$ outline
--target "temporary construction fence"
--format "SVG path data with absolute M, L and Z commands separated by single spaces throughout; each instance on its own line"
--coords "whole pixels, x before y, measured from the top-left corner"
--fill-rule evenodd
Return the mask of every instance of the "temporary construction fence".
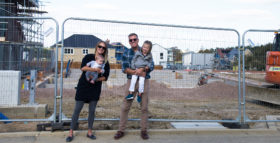
M 280 98 L 279 96 L 280 94 L 279 86 L 280 82 L 279 74 L 280 60 L 280 51 L 279 30 L 269 30 L 255 29 L 251 29 L 244 32 L 242 39 L 242 61 L 243 69 L 242 75 L 243 97 L 243 118 L 244 122 L 278 122 L 280 121 L 279 117 L 280 111 L 279 112 Z M 257 104 L 258 106 L 254 106 Z
M 151 72 L 149 105 L 150 121 L 177 122 L 185 121 L 190 122 L 279 122 L 279 119 L 270 116 L 264 119 L 265 115 L 278 115 L 277 107 L 272 107 L 268 109 L 255 104 L 257 99 L 251 95 L 264 93 L 264 95 L 279 95 L 278 89 L 273 88 L 273 84 L 263 86 L 265 76 L 265 52 L 270 50 L 274 36 L 274 30 L 248 30 L 243 35 L 243 48 L 240 50 L 240 33 L 234 29 L 203 27 L 133 22 L 93 19 L 75 18 L 67 18 L 62 25 L 62 46 L 58 48 L 58 34 L 59 26 L 55 19 L 48 17 L 0 17 L 1 22 L 7 24 L 6 19 L 13 19 L 19 22 L 23 20 L 43 20 L 55 22 L 55 34 L 49 38 L 45 37 L 44 41 L 50 41 L 47 47 L 55 47 L 55 52 L 41 47 L 46 47 L 41 41 L 34 41 L 29 43 L 1 40 L 0 49 L 7 52 L 0 53 L 4 60 L 0 61 L 1 71 L 12 70 L 20 71 L 20 73 L 1 74 L 0 77 L 6 80 L 5 92 L 16 91 L 12 88 L 6 89 L 11 84 L 18 84 L 22 89 L 27 77 L 35 79 L 30 70 L 44 71 L 49 75 L 42 87 L 32 91 L 20 90 L 22 102 L 26 107 L 33 103 L 48 104 L 51 112 L 47 118 L 23 118 L 19 116 L 8 119 L 1 119 L 0 121 L 48 121 L 57 122 L 56 114 L 59 114 L 59 122 L 70 120 L 74 106 L 75 88 L 80 77 L 81 73 L 80 69 L 71 65 L 79 63 L 86 54 L 93 53 L 97 42 L 101 40 L 108 42 L 110 64 L 112 64 L 109 79 L 102 86 L 102 94 L 96 112 L 96 120 L 109 121 L 119 121 L 120 107 L 125 96 L 124 92 L 127 79 L 125 74 L 119 68 L 120 58 L 123 52 L 130 48 L 128 41 L 128 34 L 137 33 L 139 37 L 139 46 L 147 39 L 153 42 L 152 52 L 155 65 L 161 66 L 163 70 L 155 70 Z M 138 121 L 140 116 L 139 105 L 135 100 L 130 112 L 129 120 Z M 87 111 L 86 107 L 81 113 L 81 120 L 86 120 Z M 31 100 L 27 105 L 30 92 L 36 93 L 35 100 Z M 209 53 L 215 53 L 212 58 L 207 58 Z M 243 54 L 243 59 L 239 59 L 241 50 Z M 60 71 L 56 68 L 60 60 Z M 9 83 L 15 79 L 20 82 Z M 1 96 L 1 101 L 8 100 Z M 198 55 L 198 51 L 205 54 Z M 262 32 L 261 36 L 255 35 Z M 59 104 L 56 103 L 59 98 Z M 203 56 L 203 60 L 199 59 Z M 9 105 L 16 107 L 17 105 Z
M 57 47 L 59 32 L 59 26 L 57 21 L 50 17 L 4 17 L 0 16 L 0 23 L 1 27 L 0 32 L 0 79 L 1 86 L 0 90 L 1 110 L 2 115 L 6 117 L 0 119 L 1 122 L 14 121 L 51 121 L 56 122 L 55 114 L 57 114 L 56 110 L 57 90 L 57 81 L 58 77 L 57 66 Z M 50 82 L 54 82 L 54 86 L 50 87 L 45 86 Z
M 152 52 L 155 65 L 161 65 L 164 70 L 155 70 L 151 72 L 149 103 L 149 111 L 150 117 L 149 121 L 179 121 L 196 122 L 200 121 L 207 122 L 241 122 L 242 109 L 241 100 L 240 73 L 240 49 L 240 36 L 238 31 L 234 29 L 203 27 L 161 24 L 119 21 L 95 19 L 75 18 L 67 18 L 62 25 L 62 46 L 59 52 L 61 65 L 69 61 L 76 62 L 80 62 L 86 54 L 94 53 L 96 45 L 98 41 L 106 41 L 109 48 L 109 54 L 108 59 L 111 64 L 118 63 L 118 54 L 130 48 L 128 41 L 128 34 L 133 33 L 138 34 L 140 47 L 145 40 L 150 40 L 153 44 Z M 121 106 L 125 96 L 124 93 L 126 81 L 126 75 L 119 69 L 111 69 L 108 81 L 103 82 L 101 97 L 96 110 L 96 120 L 119 120 Z M 66 78 L 61 75 L 60 101 L 59 122 L 70 120 L 74 109 L 75 101 L 75 88 L 82 72 L 79 68 L 70 68 L 71 74 Z M 137 121 L 141 114 L 139 107 L 140 105 L 135 101 L 132 106 L 129 116 L 130 120 Z M 200 51 L 202 53 L 217 53 L 212 55 L 212 58 L 207 58 L 203 60 L 192 55 L 192 53 Z M 87 114 L 86 115 L 87 108 L 84 108 L 81 113 L 81 120 L 86 120 Z M 198 80 L 207 80 L 209 84 L 205 85 L 203 81 L 198 87 Z M 120 45 L 125 50 L 117 49 L 115 45 Z M 178 70 L 178 66 L 187 68 Z M 66 72 L 62 67 L 60 73 Z M 205 50 L 210 48 L 211 52 Z M 230 50 L 225 49 L 230 48 Z

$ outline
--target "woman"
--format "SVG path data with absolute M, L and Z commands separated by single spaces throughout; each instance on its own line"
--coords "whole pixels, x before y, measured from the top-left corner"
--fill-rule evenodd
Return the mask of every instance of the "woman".
M 71 126 L 68 137 L 66 138 L 66 142 L 70 142 L 72 141 L 74 137 L 73 135 L 73 131 L 76 127 L 79 117 L 79 115 L 83 107 L 84 103 L 88 103 L 89 104 L 88 127 L 88 132 L 86 136 L 91 139 L 96 139 L 96 137 L 92 134 L 92 130 L 95 114 L 95 112 L 96 106 L 100 96 L 101 90 L 102 81 L 106 81 L 108 78 L 110 72 L 110 68 L 109 63 L 107 59 L 108 55 L 108 50 L 105 42 L 101 41 L 99 42 L 98 42 L 95 48 L 95 54 L 89 54 L 84 57 L 82 61 L 81 68 L 83 72 L 79 80 L 76 93 L 75 100 L 76 103 L 74 111 L 72 118 Z M 91 61 L 96 59 L 96 57 L 101 55 L 104 57 L 105 61 L 104 74 L 99 74 L 98 77 L 97 81 L 93 84 L 88 81 L 85 76 L 86 71 L 96 72 L 101 73 L 101 69 L 99 68 L 93 68 L 86 66 L 87 63 Z

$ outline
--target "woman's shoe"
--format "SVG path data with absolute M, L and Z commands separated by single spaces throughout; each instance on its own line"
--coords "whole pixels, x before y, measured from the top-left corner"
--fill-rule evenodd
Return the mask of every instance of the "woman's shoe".
M 90 135 L 87 134 L 87 137 L 93 140 L 97 139 L 96 138 L 96 136 L 92 135 L 94 134 Z
M 66 138 L 66 142 L 71 142 L 72 141 L 74 137 L 73 136 L 69 136 Z

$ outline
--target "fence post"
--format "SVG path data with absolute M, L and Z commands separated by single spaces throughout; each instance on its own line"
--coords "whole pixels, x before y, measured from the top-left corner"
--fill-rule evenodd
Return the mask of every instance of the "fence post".
M 35 104 L 35 100 L 36 86 L 36 81 L 37 73 L 36 75 L 37 70 L 31 70 L 30 83 L 30 92 L 29 103 L 30 105 L 34 105 Z
M 243 99 L 242 103 L 243 107 L 243 120 L 244 124 L 251 122 L 280 122 L 279 118 L 278 120 L 252 120 L 247 117 L 246 112 L 246 82 L 245 77 L 246 79 L 245 72 L 245 63 L 246 65 L 245 60 L 245 39 L 246 35 L 250 32 L 280 32 L 280 30 L 275 30 L 259 29 L 250 29 L 248 30 L 247 30 L 243 33 L 242 38 L 242 58 L 243 62 L 242 60 L 243 67 L 242 65 L 243 70 L 242 75 L 243 73 L 242 79 L 243 77 Z M 265 54 L 266 56 L 266 53 Z
M 240 60 L 241 56 L 240 51 L 240 35 L 238 31 L 234 29 L 219 28 L 191 26 L 177 25 L 160 24 L 150 23 L 131 22 L 123 21 L 105 20 L 99 19 L 95 19 L 77 18 L 72 17 L 65 19 L 62 25 L 61 40 L 62 40 L 61 55 L 61 72 L 60 83 L 61 81 L 60 88 L 61 86 L 60 92 L 60 96 L 59 117 L 59 122 L 62 122 L 63 118 L 62 119 L 63 112 L 62 114 L 63 92 L 63 67 L 64 47 L 64 43 L 65 23 L 70 20 L 85 21 L 99 22 L 106 23 L 126 24 L 150 26 L 165 27 L 184 28 L 206 30 L 212 30 L 229 31 L 233 32 L 237 35 L 238 43 L 238 57 L 239 55 L 238 62 L 238 115 L 236 119 L 234 120 L 177 120 L 157 119 L 151 119 L 149 120 L 158 121 L 184 121 L 189 122 L 187 121 L 193 122 L 197 121 L 214 122 L 235 122 L 242 123 L 241 118 L 242 120 L 242 107 L 241 98 L 242 100 L 241 93 L 241 81 L 240 83 L 241 77 L 241 65 Z M 99 119 L 102 120 L 119 120 L 117 119 Z M 136 119 L 131 119 L 134 120 L 138 120 Z M 86 119 L 81 119 L 84 120 Z
M 54 123 L 56 122 L 56 118 L 57 108 L 56 109 L 57 103 L 57 81 L 58 73 L 57 69 L 58 49 L 57 44 L 58 46 L 59 30 L 59 25 L 57 20 L 51 17 L 24 17 L 6 16 L 0 16 L 0 19 L 24 19 L 22 20 L 31 19 L 36 19 L 47 20 L 51 20 L 55 23 L 56 27 L 56 33 L 55 46 L 56 50 L 55 61 L 55 82 L 54 99 L 54 112 L 51 118 L 52 119 L 11 119 L 8 121 L 53 121 Z M 10 64 L 9 63 L 8 67 L 9 65 L 9 69 L 10 68 Z M 5 120 L 0 120 L 1 121 L 7 121 Z M 12 50 L 11 47 L 10 50 Z

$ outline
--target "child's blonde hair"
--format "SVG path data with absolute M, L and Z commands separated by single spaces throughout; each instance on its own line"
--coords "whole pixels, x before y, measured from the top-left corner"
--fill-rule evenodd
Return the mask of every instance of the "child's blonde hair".
M 148 53 L 151 53 L 152 47 L 152 42 L 148 40 L 144 41 L 143 45 L 146 44 L 148 44 L 150 48 L 149 49 Z

